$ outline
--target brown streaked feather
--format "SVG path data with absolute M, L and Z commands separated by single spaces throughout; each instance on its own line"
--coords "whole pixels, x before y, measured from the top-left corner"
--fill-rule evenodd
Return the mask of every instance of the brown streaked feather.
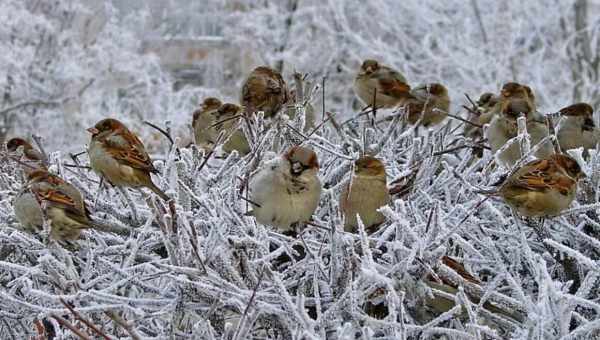
M 593 114 L 593 109 L 589 104 L 585 103 L 577 103 L 572 105 L 571 105 L 561 109 L 559 112 L 561 115 L 570 116 L 592 116 Z
M 149 156 L 145 151 L 142 142 L 132 133 L 121 133 L 120 136 L 124 138 L 130 147 L 124 148 L 123 146 L 113 142 L 109 139 L 105 139 L 105 150 L 122 164 L 130 166 L 134 168 L 154 173 L 158 172 L 154 167 Z
M 405 97 L 407 98 L 411 97 L 410 93 L 409 93 L 411 89 L 409 85 L 400 81 L 396 79 L 378 79 L 380 85 L 380 89 L 382 94 L 393 97 L 397 98 L 401 98 Z

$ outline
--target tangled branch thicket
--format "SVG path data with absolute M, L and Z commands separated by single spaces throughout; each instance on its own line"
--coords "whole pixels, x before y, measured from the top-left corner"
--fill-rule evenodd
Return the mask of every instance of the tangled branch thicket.
M 48 230 L 38 236 L 20 230 L 11 203 L 23 184 L 20 167 L 0 149 L 0 338 L 20 339 L 53 335 L 57 338 L 210 339 L 278 338 L 283 339 L 600 339 L 600 230 L 599 209 L 600 154 L 593 149 L 585 159 L 578 150 L 570 150 L 589 177 L 580 183 L 577 200 L 569 211 L 543 222 L 520 219 L 498 198 L 481 195 L 507 171 L 495 166 L 489 150 L 477 159 L 471 149 L 480 146 L 461 135 L 464 122 L 454 118 L 434 130 L 412 128 L 400 117 L 375 124 L 386 111 L 358 115 L 351 80 L 363 59 L 372 57 L 405 73 L 412 83 L 439 81 L 448 87 L 455 107 L 460 107 L 462 93 L 496 92 L 501 83 L 512 80 L 530 84 L 542 109 L 548 111 L 583 100 L 597 107 L 600 24 L 586 9 L 587 1 L 421 1 L 253 1 L 235 2 L 171 1 L 156 21 L 146 9 L 119 16 L 111 2 L 0 0 L 0 45 L 5 53 L 0 54 L 0 138 L 41 133 L 52 171 L 76 186 L 85 197 L 94 219 L 107 227 L 103 230 L 87 229 L 77 242 L 58 244 L 48 238 Z M 202 60 L 207 75 L 219 75 L 223 83 L 175 89 L 173 80 L 153 55 L 140 53 L 145 30 L 170 39 L 186 24 L 215 25 L 218 37 L 190 34 L 192 38 L 220 40 L 241 48 L 222 55 L 259 55 L 255 62 L 312 73 L 314 85 L 326 77 L 327 91 L 315 90 L 312 104 L 326 122 L 316 130 L 305 129 L 305 106 L 293 106 L 294 118 L 279 117 L 269 125 L 259 117 L 241 125 L 254 150 L 246 156 L 205 153 L 194 146 L 169 148 L 159 132 L 142 123 L 147 120 L 168 132 L 179 146 L 187 144 L 190 114 L 205 97 L 217 96 L 225 101 L 238 96 L 242 76 L 228 68 L 241 60 Z M 261 164 L 297 142 L 317 151 L 324 190 L 313 220 L 295 239 L 254 222 L 246 196 L 248 177 Z M 87 168 L 86 155 L 69 154 L 83 150 L 87 127 L 110 114 L 126 123 L 143 140 L 160 172 L 155 182 L 174 199 L 172 207 L 146 192 L 100 188 L 100 179 Z M 350 177 L 354 159 L 366 151 L 383 159 L 394 199 L 382 211 L 388 219 L 376 233 L 344 233 L 337 201 L 344 182 Z M 464 264 L 472 279 L 459 275 L 448 258 Z M 526 130 L 511 142 L 530 147 Z M 335 114 L 321 111 L 321 98 Z
M 135 220 L 125 197 L 110 187 L 98 192 L 99 178 L 83 167 L 72 167 L 59 152 L 51 153 L 51 170 L 69 180 L 85 195 L 96 219 L 109 226 L 106 231 L 88 230 L 78 242 L 60 245 L 43 235 L 33 235 L 19 230 L 10 202 L 21 186 L 19 165 L 4 157 L 0 174 L 0 219 L 7 224 L 0 231 L 0 332 L 7 338 L 19 339 L 50 331 L 68 339 L 71 327 L 83 337 L 134 338 L 219 338 L 342 339 L 349 338 L 408 339 L 431 338 L 460 339 L 590 339 L 599 336 L 600 322 L 598 255 L 600 251 L 599 224 L 593 209 L 598 207 L 599 155 L 593 151 L 588 162 L 578 157 L 589 175 L 572 210 L 544 222 L 541 235 L 537 223 L 516 218 L 501 201 L 474 192 L 495 182 L 504 171 L 492 165 L 493 156 L 487 151 L 481 159 L 474 158 L 470 142 L 455 132 L 462 127 L 453 120 L 434 131 L 409 127 L 399 116 L 389 124 L 373 124 L 379 118 L 366 114 L 345 122 L 329 121 L 317 130 L 304 133 L 304 108 L 299 104 L 294 120 L 283 116 L 266 127 L 261 115 L 242 125 L 254 148 L 245 158 L 234 153 L 211 159 L 195 146 L 176 148 L 154 164 L 161 172 L 158 183 L 175 201 L 175 214 L 162 202 L 144 192 L 128 192 L 139 218 Z M 320 175 L 325 187 L 313 221 L 295 238 L 281 235 L 258 223 L 246 214 L 251 205 L 245 199 L 245 182 L 261 162 L 298 142 L 313 147 L 321 163 Z M 388 177 L 398 189 L 391 204 L 382 210 L 388 221 L 376 232 L 368 236 L 363 227 L 358 234 L 344 233 L 336 201 L 342 184 L 352 169 L 352 159 L 365 152 L 374 153 L 385 160 Z M 481 286 L 463 279 L 440 260 L 447 254 L 463 264 L 481 282 Z M 448 292 L 433 282 L 454 282 L 456 289 Z M 440 309 L 435 299 L 446 299 L 448 307 Z

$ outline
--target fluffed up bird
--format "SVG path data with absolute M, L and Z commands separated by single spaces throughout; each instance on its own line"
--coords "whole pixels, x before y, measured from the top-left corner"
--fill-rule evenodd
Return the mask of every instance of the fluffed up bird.
M 170 198 L 153 183 L 150 174 L 158 172 L 153 165 L 149 156 L 146 151 L 144 146 L 137 136 L 130 131 L 124 124 L 115 119 L 108 118 L 102 120 L 88 130 L 92 135 L 90 144 L 88 148 L 88 152 L 92 169 L 100 176 L 114 186 L 137 188 L 145 187 L 151 190 L 167 202 Z
M 427 127 L 435 125 L 443 121 L 447 116 L 450 106 L 450 99 L 446 87 L 438 83 L 430 84 L 419 86 L 410 91 L 412 97 L 405 102 L 408 114 L 408 121 L 412 124 L 414 124 L 421 119 L 421 125 Z
M 560 146 L 563 151 L 576 148 L 583 147 L 585 151 L 595 148 L 600 139 L 600 130 L 595 125 L 593 117 L 593 109 L 588 103 L 577 103 L 564 108 L 559 111 L 561 118 L 560 124 L 557 128 L 557 136 Z
M 244 110 L 240 106 L 230 103 L 225 103 L 215 113 L 216 117 L 215 128 L 217 132 L 217 136 L 221 131 L 224 135 L 222 151 L 229 153 L 235 150 L 241 155 L 247 155 L 251 150 L 247 139 L 239 124 L 244 124 L 243 120 Z
M 58 241 L 75 240 L 79 238 L 82 229 L 97 227 L 96 222 L 92 221 L 84 200 L 79 191 L 73 186 L 59 177 L 50 173 L 43 169 L 38 169 L 28 173 L 28 181 L 16 197 L 13 206 L 16 217 L 23 229 L 32 233 L 36 233 L 42 230 L 45 216 L 49 219 L 51 228 L 50 233 L 51 238 Z
M 498 104 L 494 108 L 494 116 L 487 131 L 487 137 L 492 153 L 496 154 L 500 149 L 504 147 L 509 140 L 517 136 L 518 132 L 517 120 L 520 115 L 524 114 L 526 118 L 526 127 L 531 139 L 531 147 L 537 144 L 549 134 L 545 123 L 542 118 L 537 114 L 534 100 L 530 89 L 518 83 L 508 83 L 503 86 Z M 515 164 L 522 156 L 520 145 L 515 142 L 507 148 L 502 151 L 498 156 L 503 165 L 509 167 Z M 550 156 L 553 152 L 553 145 L 549 142 L 541 146 L 535 154 L 536 158 L 542 158 Z
M 215 123 L 215 113 L 223 103 L 219 99 L 212 97 L 208 97 L 203 102 L 200 108 L 193 113 L 192 124 L 194 134 L 195 144 L 198 146 L 210 150 L 216 141 L 218 134 L 212 125 Z
M 390 196 L 388 192 L 385 167 L 381 160 L 370 156 L 364 156 L 355 161 L 354 168 L 354 172 L 349 180 L 344 186 L 339 199 L 340 209 L 344 219 L 344 229 L 348 232 L 356 232 L 358 227 L 357 214 L 359 215 L 366 230 L 367 229 L 378 226 L 385 221 L 385 216 L 377 210 L 390 202 Z
M 358 98 L 367 106 L 373 106 L 374 99 L 377 108 L 394 108 L 404 103 L 407 99 L 412 98 L 410 91 L 411 89 L 403 75 L 389 67 L 379 64 L 376 60 L 366 59 L 362 64 L 354 80 L 354 91 Z
M 252 213 L 259 223 L 275 227 L 281 232 L 294 232 L 296 226 L 309 221 L 318 205 L 322 188 L 318 175 L 319 165 L 316 153 L 311 149 L 300 146 L 294 146 L 281 156 L 264 163 L 252 176 L 249 183 L 249 196 L 254 205 Z
M 506 179 L 499 189 L 498 193 L 510 207 L 517 211 L 521 216 L 530 217 L 539 217 L 554 216 L 559 214 L 570 206 L 576 195 L 578 181 L 585 176 L 576 160 L 564 154 L 555 154 L 545 159 L 535 160 L 524 165 Z
M 282 76 L 278 71 L 266 66 L 261 66 L 254 69 L 243 83 L 242 88 L 240 102 L 250 114 L 259 111 L 263 111 L 266 118 L 274 117 L 289 99 L 289 92 L 286 84 Z
M 11 156 L 15 157 L 18 161 L 22 163 L 23 172 L 27 173 L 39 168 L 46 168 L 45 160 L 43 155 L 40 151 L 36 149 L 27 141 L 18 137 L 16 137 L 9 140 L 6 145 L 8 151 Z

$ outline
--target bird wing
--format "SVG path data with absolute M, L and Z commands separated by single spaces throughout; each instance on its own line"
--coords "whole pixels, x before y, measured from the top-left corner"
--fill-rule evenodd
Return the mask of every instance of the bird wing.
M 410 97 L 410 86 L 407 84 L 398 80 L 399 79 L 388 77 L 383 78 L 378 79 L 379 86 L 379 90 L 382 94 L 393 97 L 397 98 Z
M 63 210 L 68 217 L 83 224 L 88 224 L 89 222 L 87 211 L 81 209 L 76 200 L 63 190 L 60 189 L 58 185 L 53 184 L 51 179 L 47 181 L 33 184 L 28 187 L 31 191 L 40 202 L 45 202 L 48 206 L 57 208 Z
M 104 146 L 106 151 L 122 164 L 130 166 L 134 168 L 154 173 L 158 172 L 154 167 L 148 154 L 139 138 L 132 133 L 121 133 L 107 138 L 104 142 Z
M 547 159 L 543 159 L 529 162 L 507 180 L 506 185 L 512 189 L 543 192 L 548 190 L 555 189 L 561 192 L 568 192 L 574 183 L 575 181 L 562 173 L 552 161 Z

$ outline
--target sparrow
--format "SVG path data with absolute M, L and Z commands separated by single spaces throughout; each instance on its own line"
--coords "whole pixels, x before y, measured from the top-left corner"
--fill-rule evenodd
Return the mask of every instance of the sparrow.
M 586 150 L 595 148 L 597 143 L 600 142 L 600 130 L 595 125 L 593 117 L 593 109 L 588 103 L 577 103 L 564 108 L 559 111 L 562 118 L 557 130 L 557 137 L 562 151 L 582 147 Z
M 241 155 L 247 155 L 251 150 L 246 137 L 243 131 L 240 127 L 240 124 L 244 124 L 243 119 L 244 112 L 243 108 L 237 105 L 229 103 L 225 103 L 215 111 L 215 126 L 217 137 L 219 133 L 223 132 L 225 140 L 222 148 L 225 152 L 229 153 L 235 150 Z
M 466 296 L 474 303 L 478 304 L 484 294 L 484 290 L 480 281 L 466 269 L 462 263 L 448 256 L 442 256 L 440 263 L 425 279 L 424 281 L 430 288 L 434 289 L 432 297 L 427 297 L 425 302 L 426 306 L 438 313 L 445 313 L 455 306 L 455 300 L 448 299 L 447 295 L 440 294 L 438 291 L 455 296 L 458 292 L 459 285 L 469 284 L 474 289 L 465 290 Z M 522 321 L 524 317 L 523 313 L 515 310 L 510 310 L 505 307 L 501 307 L 490 301 L 486 301 L 483 306 L 486 310 L 494 314 L 510 318 L 517 321 Z M 446 268 L 446 272 L 440 270 L 441 265 Z M 449 271 L 454 272 L 454 275 L 448 275 Z
M 281 74 L 277 71 L 266 66 L 261 66 L 254 69 L 243 83 L 241 92 L 240 103 L 251 113 L 258 111 L 263 111 L 266 118 L 274 117 L 289 99 L 290 95 L 286 84 Z
M 506 180 L 500 187 L 498 193 L 509 206 L 525 217 L 544 217 L 557 215 L 569 207 L 576 194 L 578 181 L 585 176 L 576 160 L 564 154 L 554 154 L 547 158 L 532 161 L 525 164 L 512 174 Z
M 484 92 L 479 98 L 472 109 L 469 112 L 468 120 L 476 125 L 469 124 L 465 124 L 464 135 L 474 141 L 478 142 L 483 139 L 483 126 L 490 123 L 495 113 L 494 108 L 499 102 L 499 97 L 489 92 Z M 473 154 L 478 157 L 481 158 L 483 154 L 483 148 L 477 147 L 473 149 Z
M 158 173 L 139 138 L 122 123 L 115 119 L 108 118 L 100 121 L 93 127 L 86 130 L 92 134 L 88 151 L 91 168 L 113 186 L 138 188 L 145 187 L 151 190 L 167 202 L 170 198 L 152 182 L 150 173 Z
M 73 186 L 58 176 L 54 175 L 43 169 L 36 169 L 28 174 L 28 182 L 17 195 L 13 204 L 15 215 L 23 229 L 32 233 L 37 233 L 43 229 L 44 215 L 50 220 L 50 237 L 56 241 L 73 240 L 78 239 L 82 229 L 98 226 L 96 222 L 92 221 L 81 193 Z
M 493 116 L 486 136 L 490 145 L 491 150 L 495 154 L 511 139 L 517 136 L 518 132 L 517 123 L 517 119 L 521 113 L 525 115 L 527 121 L 526 126 L 531 139 L 531 146 L 535 145 L 549 134 L 544 121 L 537 113 L 531 90 L 520 84 L 516 83 L 508 83 L 503 86 L 499 99 L 499 103 L 493 107 Z M 498 155 L 499 160 L 506 166 L 513 166 L 522 156 L 519 143 L 511 143 L 513 144 Z M 542 145 L 534 155 L 538 158 L 542 158 L 547 157 L 553 153 L 553 148 L 550 142 Z
M 251 202 L 255 205 L 253 209 L 252 214 L 259 223 L 271 226 L 284 233 L 294 232 L 296 225 L 309 221 L 319 203 L 322 187 L 321 183 L 318 177 L 319 165 L 316 153 L 311 149 L 300 146 L 294 146 L 282 155 L 264 163 L 252 176 L 249 183 L 249 194 Z
M 215 123 L 215 113 L 218 108 L 221 107 L 222 103 L 218 98 L 210 97 L 204 100 L 200 108 L 193 113 L 192 124 L 195 142 L 199 147 L 210 148 L 215 142 L 218 134 L 212 125 Z
M 344 186 L 339 198 L 340 209 L 342 213 L 344 221 L 344 230 L 348 232 L 356 232 L 358 227 L 358 223 L 356 215 L 358 214 L 366 229 L 379 225 L 385 221 L 384 215 L 377 211 L 380 207 L 387 205 L 390 201 L 390 195 L 388 191 L 385 169 L 385 167 L 381 160 L 370 156 L 364 156 L 355 161 L 354 166 L 354 173 L 351 178 Z
M 450 105 L 450 100 L 446 87 L 438 83 L 433 83 L 431 84 L 419 86 L 409 92 L 412 97 L 408 99 L 405 103 L 408 116 L 408 120 L 411 124 L 415 124 L 420 119 L 423 126 L 428 127 L 442 122 L 447 116 Z
M 27 141 L 18 137 L 16 137 L 9 140 L 6 145 L 8 153 L 13 156 L 17 159 L 22 163 L 24 172 L 27 173 L 35 169 L 40 168 L 46 169 L 46 166 L 44 156 L 41 152 L 36 149 Z
M 371 59 L 366 59 L 362 64 L 354 80 L 354 91 L 358 98 L 366 105 L 373 106 L 374 99 L 377 108 L 393 108 L 404 103 L 408 99 L 414 97 L 410 94 L 411 89 L 403 75 L 389 67 L 380 64 L 376 61 Z
M 478 125 L 482 126 L 490 123 L 495 113 L 493 109 L 499 102 L 499 98 L 492 93 L 486 92 L 481 95 L 477 101 L 476 105 L 470 113 L 468 120 Z M 473 139 L 478 139 L 482 137 L 482 129 L 476 126 L 465 124 L 465 135 Z

